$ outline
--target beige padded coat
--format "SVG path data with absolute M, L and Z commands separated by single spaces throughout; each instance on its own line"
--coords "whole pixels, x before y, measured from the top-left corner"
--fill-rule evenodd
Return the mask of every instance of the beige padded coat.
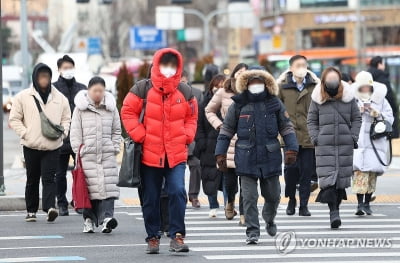
M 9 125 L 17 134 L 21 140 L 21 144 L 26 147 L 37 150 L 46 151 L 52 151 L 61 147 L 63 143 L 63 139 L 68 135 L 71 119 L 70 107 L 68 101 L 63 94 L 59 92 L 56 88 L 52 87 L 46 104 L 44 104 L 42 99 L 37 91 L 32 87 L 27 89 L 26 89 L 17 94 L 13 102 L 9 119 Z M 42 135 L 40 115 L 33 96 L 35 96 L 39 101 L 44 114 L 54 123 L 64 126 L 64 136 L 57 140 L 50 140 Z
M 118 183 L 118 170 L 116 156 L 120 152 L 121 132 L 121 128 L 120 119 L 115 99 L 112 94 L 107 92 L 103 101 L 97 108 L 88 96 L 86 90 L 79 92 L 75 98 L 75 103 L 76 107 L 73 113 L 70 138 L 73 151 L 77 153 L 81 144 L 83 144 L 81 152 L 82 164 L 85 174 L 91 200 L 102 200 L 110 198 L 119 198 L 119 189 L 116 184 Z
M 206 105 L 205 111 L 206 117 L 210 123 L 215 129 L 219 129 L 221 126 L 230 106 L 234 102 L 231 98 L 236 94 L 232 91 L 228 91 L 224 88 L 220 88 L 214 95 L 207 106 Z M 234 156 L 235 150 L 235 145 L 237 138 L 236 134 L 231 141 L 230 144 L 227 155 L 227 164 L 228 168 L 235 168 Z

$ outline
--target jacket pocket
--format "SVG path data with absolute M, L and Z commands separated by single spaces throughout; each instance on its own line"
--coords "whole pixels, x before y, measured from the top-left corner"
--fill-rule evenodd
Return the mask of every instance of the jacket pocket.
M 267 144 L 266 147 L 268 152 L 273 153 L 271 152 L 275 152 L 279 150 L 280 150 L 280 144 L 281 143 L 277 142 L 272 144 Z
M 268 113 L 266 117 L 267 119 L 267 131 L 270 135 L 277 136 L 278 134 L 278 120 L 276 114 L 277 113 Z

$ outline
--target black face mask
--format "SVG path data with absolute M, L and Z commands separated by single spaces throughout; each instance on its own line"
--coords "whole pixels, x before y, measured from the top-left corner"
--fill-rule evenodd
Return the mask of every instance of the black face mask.
M 332 81 L 330 82 L 326 82 L 325 85 L 325 90 L 328 94 L 330 97 L 334 97 L 338 94 L 339 88 L 339 82 L 337 81 Z

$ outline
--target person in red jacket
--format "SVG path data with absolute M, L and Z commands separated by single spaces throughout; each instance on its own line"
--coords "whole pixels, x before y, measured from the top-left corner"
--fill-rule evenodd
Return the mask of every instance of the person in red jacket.
M 142 167 L 143 205 L 142 209 L 147 235 L 146 241 L 148 245 L 146 252 L 150 254 L 158 254 L 160 241 L 160 196 L 163 178 L 165 178 L 166 189 L 169 199 L 169 211 L 174 211 L 169 214 L 170 252 L 188 252 L 190 248 L 184 243 L 185 231 L 184 219 L 187 200 L 184 179 L 188 150 L 188 146 L 194 139 L 197 127 L 198 109 L 197 102 L 189 86 L 180 82 L 183 65 L 182 55 L 174 49 L 166 48 L 157 51 L 154 56 L 150 80 L 137 82 L 125 99 L 121 112 L 122 121 L 125 128 L 132 140 L 143 145 Z M 143 123 L 138 122 L 143 105 L 145 105 L 145 113 Z

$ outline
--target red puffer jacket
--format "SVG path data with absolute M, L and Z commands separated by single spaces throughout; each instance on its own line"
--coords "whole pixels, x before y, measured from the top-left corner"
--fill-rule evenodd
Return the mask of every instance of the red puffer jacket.
M 143 104 L 143 98 L 139 97 L 135 91 L 136 85 L 132 90 L 125 98 L 121 112 L 121 116 L 124 127 L 131 138 L 136 142 L 143 143 L 143 154 L 142 163 L 148 166 L 160 168 L 165 168 L 166 157 L 170 168 L 187 161 L 187 145 L 191 143 L 194 139 L 197 127 L 198 108 L 196 99 L 192 96 L 187 100 L 179 87 L 183 64 L 183 60 L 181 55 L 177 50 L 166 48 L 156 52 L 153 59 L 153 66 L 151 72 L 151 83 L 152 87 L 147 94 L 147 100 L 145 112 L 144 123 L 139 123 L 139 116 L 141 112 Z M 176 74 L 170 78 L 166 78 L 160 73 L 159 66 L 160 57 L 167 52 L 171 52 L 177 55 L 178 59 L 178 66 Z M 184 85 L 184 89 L 190 89 L 188 85 Z

